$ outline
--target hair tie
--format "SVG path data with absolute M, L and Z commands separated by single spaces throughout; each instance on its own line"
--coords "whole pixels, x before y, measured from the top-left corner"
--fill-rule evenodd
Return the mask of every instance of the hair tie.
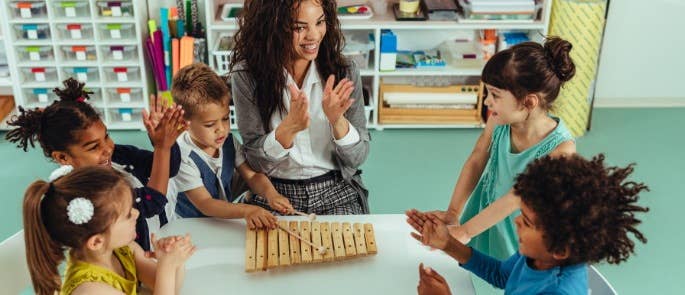
M 85 224 L 91 220 L 94 214 L 94 206 L 92 202 L 88 199 L 82 197 L 78 197 L 71 200 L 67 207 L 67 213 L 69 221 L 77 225 Z
M 47 190 L 44 195 L 44 198 L 50 196 L 48 195 L 52 195 L 54 192 L 54 184 L 51 182 L 49 182 L 49 185 Z

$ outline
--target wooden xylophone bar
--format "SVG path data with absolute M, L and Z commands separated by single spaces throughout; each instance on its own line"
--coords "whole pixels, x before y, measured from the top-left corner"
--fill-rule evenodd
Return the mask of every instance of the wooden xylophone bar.
M 245 257 L 246 261 L 245 268 L 246 272 L 250 272 L 283 266 L 302 264 L 326 262 L 345 259 L 377 253 L 374 230 L 372 224 L 341 222 L 279 221 L 279 225 L 299 235 L 303 239 L 326 249 L 325 253 L 321 254 L 306 243 L 301 241 L 296 237 L 281 229 L 265 230 L 246 230 L 246 252 Z

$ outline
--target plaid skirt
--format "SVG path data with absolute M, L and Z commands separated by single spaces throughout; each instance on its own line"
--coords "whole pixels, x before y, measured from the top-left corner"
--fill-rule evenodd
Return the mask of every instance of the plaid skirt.
M 322 175 L 310 179 L 298 180 L 293 180 L 273 178 L 270 179 L 277 191 L 288 199 L 295 210 L 307 213 L 314 213 L 318 215 L 340 215 L 363 214 L 360 197 L 355 189 L 343 179 L 339 171 L 334 170 Z M 279 214 L 270 208 L 266 199 L 258 195 L 254 195 L 247 203 L 260 206 L 271 211 L 275 214 Z

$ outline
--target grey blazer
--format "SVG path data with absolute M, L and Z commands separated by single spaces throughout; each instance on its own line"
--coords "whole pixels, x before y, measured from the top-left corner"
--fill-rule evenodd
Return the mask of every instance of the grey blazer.
M 245 69 L 244 63 L 236 66 L 231 74 L 232 97 L 236 110 L 239 131 L 243 141 L 243 146 L 247 161 L 254 170 L 267 174 L 276 169 L 279 163 L 286 159 L 288 155 L 281 158 L 273 158 L 265 152 L 264 145 L 267 135 L 264 130 L 259 114 L 259 110 L 254 95 L 255 84 L 249 72 Z M 365 187 L 360 176 L 361 170 L 358 169 L 368 156 L 370 136 L 366 126 L 367 120 L 365 113 L 361 78 L 358 70 L 353 63 L 347 76 L 356 84 L 351 97 L 356 98 L 355 102 L 343 116 L 357 129 L 361 140 L 354 144 L 346 146 L 335 146 L 334 157 L 343 177 L 358 193 L 364 214 L 369 214 L 368 197 L 368 191 Z

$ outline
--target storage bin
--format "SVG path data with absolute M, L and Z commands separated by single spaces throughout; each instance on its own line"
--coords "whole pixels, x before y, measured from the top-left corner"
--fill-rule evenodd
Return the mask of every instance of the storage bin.
M 46 88 L 27 88 L 22 90 L 24 95 L 26 105 L 24 106 L 29 108 L 40 107 L 44 107 L 50 104 L 58 98 L 50 89 Z
M 61 50 L 63 54 L 64 61 L 97 61 L 97 56 L 95 46 L 90 46 L 68 45 L 66 46 L 61 46 Z
M 10 8 L 14 17 L 20 19 L 40 19 L 47 18 L 47 14 L 46 3 L 43 1 L 25 1 L 10 1 Z
M 360 34 L 359 33 L 346 36 L 346 43 L 343 49 L 342 53 L 349 59 L 356 64 L 358 69 L 366 69 L 370 67 L 369 62 L 371 56 L 371 52 L 375 46 L 374 41 L 369 38 L 367 34 Z
M 50 39 L 50 30 L 48 24 L 15 24 L 14 29 L 17 40 L 45 40 Z
M 53 2 L 53 7 L 54 15 L 58 18 L 86 18 L 90 16 L 90 11 L 88 1 L 78 0 L 64 0 L 62 1 L 57 1 Z
M 130 17 L 134 16 L 133 3 L 130 1 L 98 1 L 96 5 L 98 9 L 100 17 Z
M 23 81 L 27 83 L 38 82 L 45 82 L 56 83 L 58 79 L 57 73 L 57 69 L 53 67 L 31 67 L 27 68 L 21 68 L 20 72 L 22 73 L 23 77 Z
M 128 23 L 126 24 L 113 23 L 111 24 L 99 24 L 100 40 L 126 40 L 135 39 L 135 28 L 133 24 Z
M 108 88 L 106 90 L 106 94 L 107 105 L 115 107 L 118 105 L 127 104 L 144 104 L 143 92 L 141 88 Z
M 142 108 L 110 108 L 108 110 L 109 118 L 111 123 L 123 123 L 142 122 Z
M 138 50 L 136 45 L 109 45 L 100 47 L 100 52 L 104 58 L 105 61 L 114 61 L 112 62 L 121 61 L 138 61 Z
M 93 40 L 93 26 L 90 24 L 81 24 L 75 23 L 73 24 L 57 24 L 56 27 L 59 35 L 61 39 L 70 40 Z
M 81 82 L 88 83 L 95 83 L 100 82 L 99 76 L 99 72 L 97 67 L 66 67 L 62 69 L 64 78 L 72 77 L 76 79 Z
M 136 82 L 140 81 L 141 74 L 140 73 L 140 67 L 104 67 L 103 69 L 108 83 L 109 82 Z
M 54 54 L 53 49 L 51 45 L 45 45 L 43 46 L 21 46 L 17 47 L 18 58 L 20 62 L 33 62 L 50 61 L 54 61 Z

